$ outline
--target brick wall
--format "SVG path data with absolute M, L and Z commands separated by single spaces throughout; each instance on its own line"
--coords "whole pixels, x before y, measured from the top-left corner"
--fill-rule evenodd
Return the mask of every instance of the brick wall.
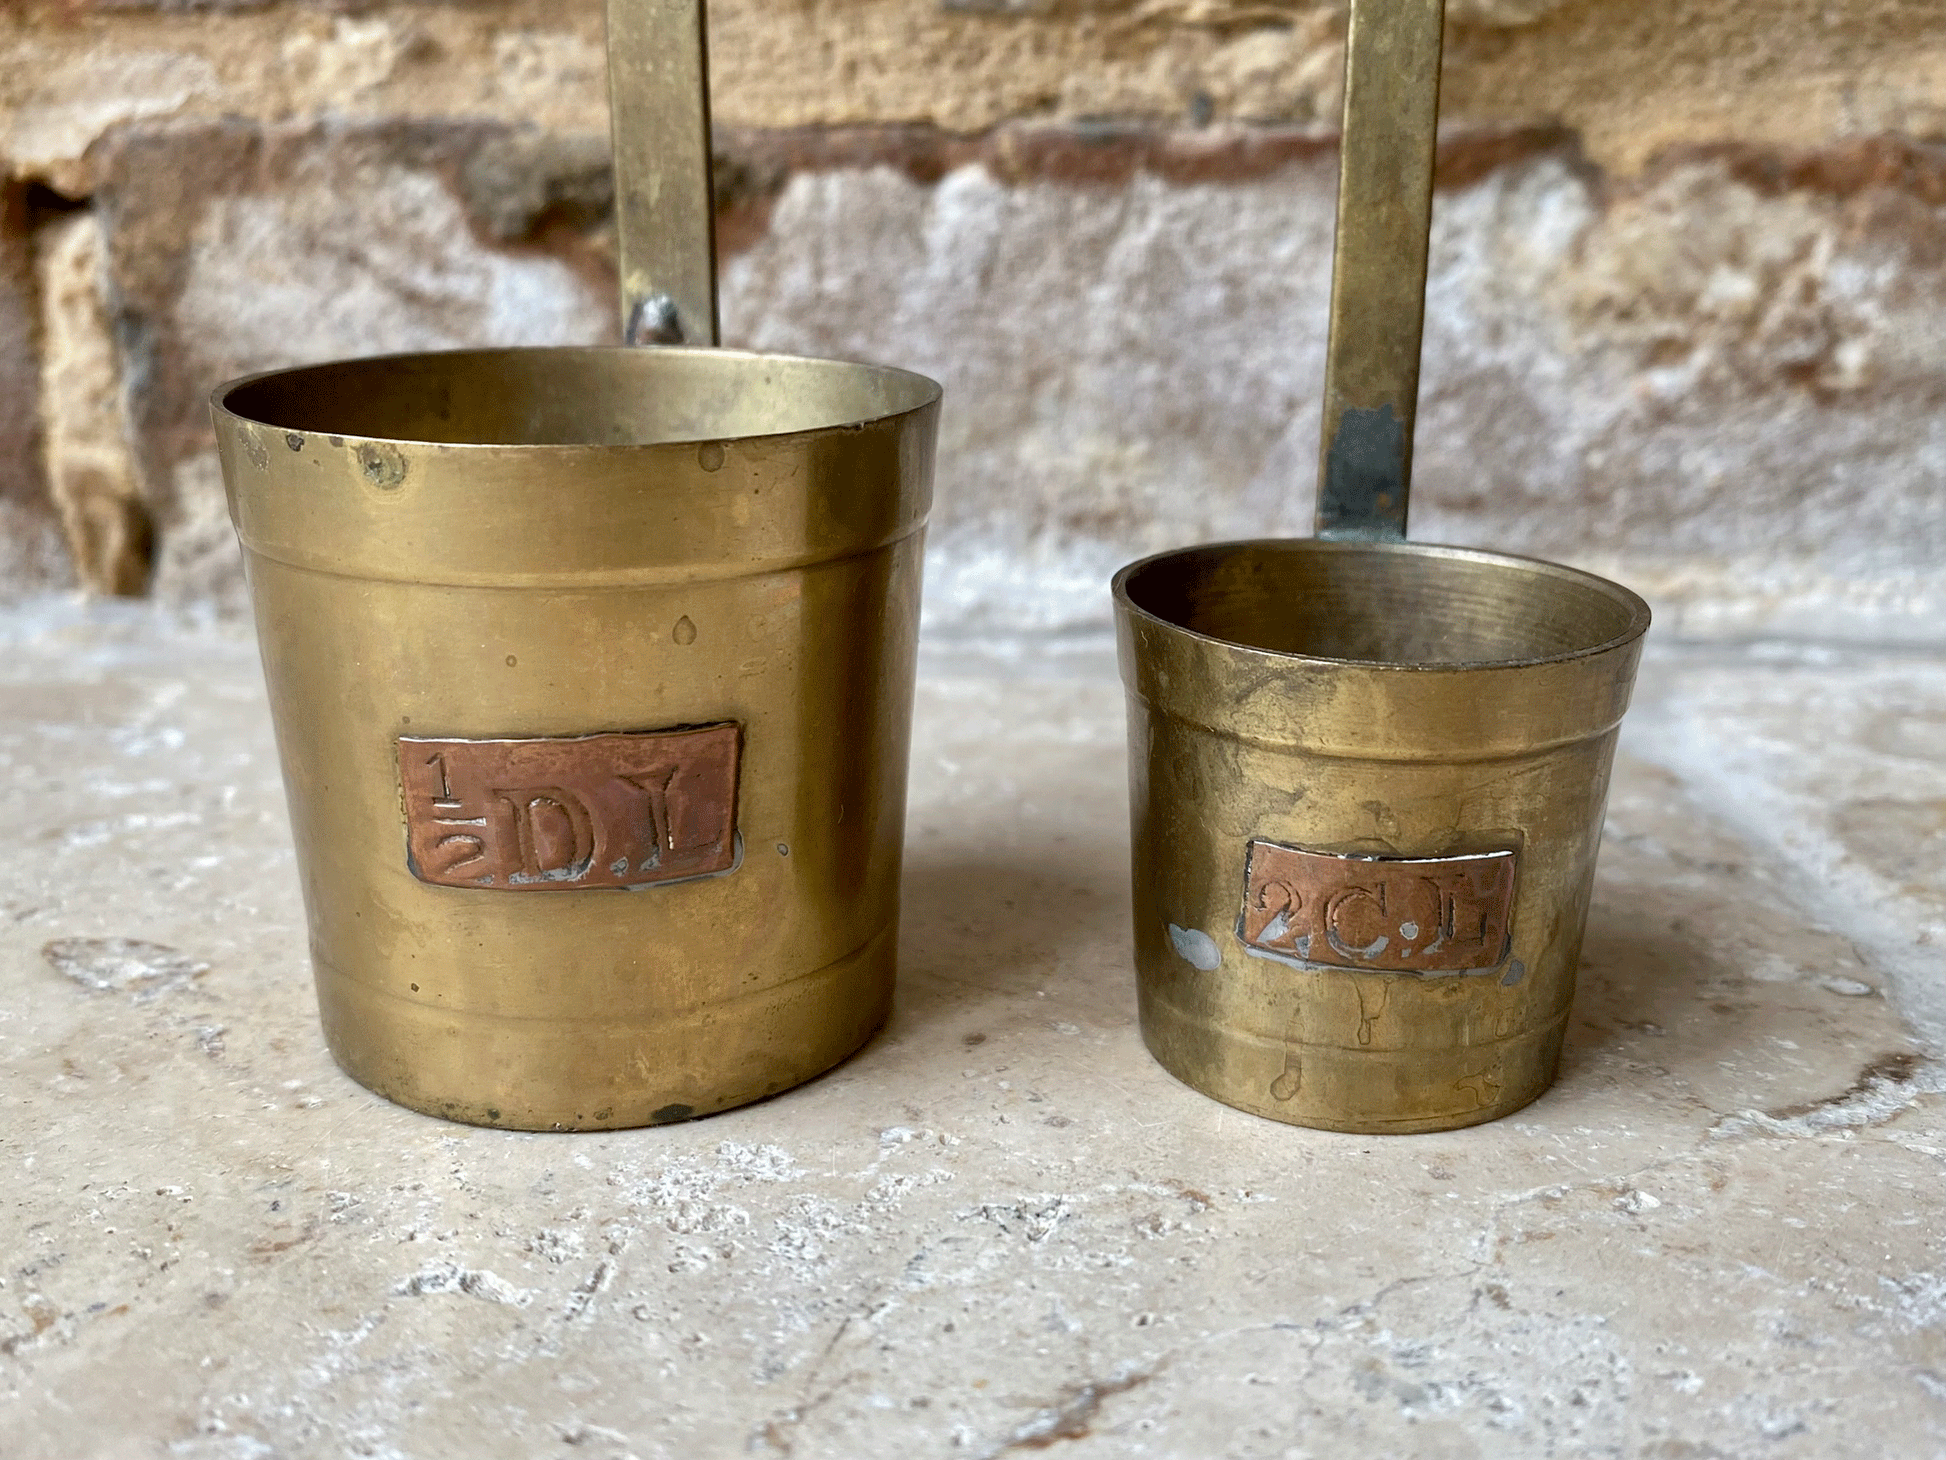
M 1946 29 L 1934 0 L 1453 0 L 1415 534 L 1532 551 L 1624 572 L 1695 631 L 1938 634 L 1946 592 Z M 732 343 L 884 359 L 937 374 L 950 388 L 929 594 L 934 627 L 997 630 L 1098 625 L 1107 572 L 1134 552 L 1199 537 L 1307 530 L 1321 376 L 1342 12 L 1312 0 L 720 0 L 713 6 L 727 329 Z M 465 0 L 454 4 L 12 3 L 0 18 L 0 588 L 64 585 L 236 604 L 239 585 L 202 404 L 211 385 L 246 369 L 380 350 L 604 340 L 613 331 L 602 10 L 589 0 Z

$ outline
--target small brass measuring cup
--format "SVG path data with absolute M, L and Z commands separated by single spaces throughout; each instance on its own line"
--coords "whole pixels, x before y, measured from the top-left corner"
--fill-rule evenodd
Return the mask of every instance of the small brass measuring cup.
M 456 1120 L 525 1130 L 617 1128 L 702 1116 L 792 1087 L 846 1058 L 882 1024 L 892 995 L 923 530 L 930 504 L 939 387 L 898 369 L 718 350 L 705 25 L 701 0 L 612 0 L 609 17 L 624 318 L 634 348 L 476 351 L 325 364 L 233 382 L 215 395 L 216 424 L 232 515 L 243 546 L 290 805 L 325 1037 L 347 1073 L 395 1102 Z
M 1358 1133 L 1435 1131 L 1495 1120 L 1538 1098 L 1555 1077 L 1573 991 L 1617 737 L 1651 613 L 1634 592 L 1584 572 L 1513 556 L 1404 542 L 1428 251 L 1444 0 L 1353 0 L 1347 51 L 1345 124 L 1316 540 L 1226 543 L 1165 553 L 1127 567 L 1114 580 L 1121 668 L 1129 696 L 1135 946 L 1143 1036 L 1157 1060 L 1184 1082 L 1235 1107 L 1291 1123 Z

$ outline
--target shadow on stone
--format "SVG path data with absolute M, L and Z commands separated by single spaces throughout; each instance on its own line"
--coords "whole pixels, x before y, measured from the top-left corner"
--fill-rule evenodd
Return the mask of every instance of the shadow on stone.
M 1077 852 L 1074 864 L 944 856 L 934 859 L 921 853 L 909 859 L 904 878 L 900 981 L 890 1032 L 907 1037 L 935 1024 L 947 1026 L 959 1037 L 969 1031 L 998 1035 L 994 1026 L 1046 1014 L 1041 995 L 1060 1000 L 1063 1014 L 1121 1024 L 1134 1018 L 1133 953 L 1127 950 L 1128 902 L 1120 860 Z M 1124 955 L 1111 964 L 1074 954 L 1107 946 Z
M 1629 1057 L 1680 1074 L 1683 1067 L 1709 1066 L 1745 1041 L 1746 1034 L 1727 985 L 1745 982 L 1719 963 L 1705 947 L 1682 931 L 1681 922 L 1634 906 L 1623 888 L 1623 895 L 1599 899 L 1590 915 L 1560 1078 L 1568 1082 L 1586 1073 L 1611 1047 L 1628 1046 Z

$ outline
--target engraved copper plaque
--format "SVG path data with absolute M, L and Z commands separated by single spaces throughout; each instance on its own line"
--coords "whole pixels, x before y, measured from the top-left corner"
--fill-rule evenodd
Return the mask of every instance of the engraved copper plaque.
M 1263 954 L 1323 966 L 1390 972 L 1457 973 L 1496 968 L 1508 958 L 1510 921 L 1518 858 L 1513 850 L 1420 861 L 1326 853 L 1256 841 L 1249 848 L 1245 905 L 1237 931 L 1248 948 Z
M 523 891 L 637 887 L 729 871 L 734 864 L 740 727 L 733 723 L 690 729 L 550 739 L 484 741 L 400 738 L 399 752 L 410 869 L 420 880 L 442 886 Z

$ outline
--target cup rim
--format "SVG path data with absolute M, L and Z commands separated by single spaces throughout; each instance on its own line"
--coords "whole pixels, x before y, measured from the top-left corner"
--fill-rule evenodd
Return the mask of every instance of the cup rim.
M 406 351 L 380 355 L 345 357 L 255 372 L 225 381 L 209 394 L 210 407 L 215 416 L 264 430 L 334 436 L 341 440 L 458 451 L 587 452 L 635 452 L 670 447 L 687 448 L 718 441 L 773 441 L 868 427 L 938 406 L 944 387 L 928 376 L 896 366 L 778 352 L 688 346 L 562 345 L 550 346 L 466 347 L 435 351 Z M 645 358 L 708 357 L 715 360 L 795 366 L 856 372 L 909 382 L 917 397 L 911 405 L 867 414 L 846 414 L 811 426 L 772 431 L 685 435 L 652 441 L 615 443 L 563 441 L 545 442 L 438 441 L 404 435 L 374 435 L 351 431 L 334 431 L 327 425 L 277 421 L 236 409 L 230 402 L 240 392 L 268 381 L 340 370 L 415 364 L 436 364 L 514 355 L 534 357 Z
M 1596 658 L 1642 640 L 1651 625 L 1654 613 L 1646 600 L 1629 588 L 1599 575 L 1540 558 L 1443 544 L 1310 538 L 1253 538 L 1204 543 L 1157 552 L 1124 566 L 1112 579 L 1110 591 L 1120 614 L 1154 624 L 1174 635 L 1277 663 L 1421 674 L 1528 668 Z M 1610 598 L 1628 611 L 1629 621 L 1624 631 L 1598 643 L 1549 655 L 1422 663 L 1350 658 L 1268 649 L 1212 635 L 1176 622 L 1135 602 L 1129 591 L 1130 582 L 1144 570 L 1171 559 L 1251 549 L 1330 553 L 1370 553 L 1476 563 L 1503 570 L 1537 574 L 1572 583 Z

